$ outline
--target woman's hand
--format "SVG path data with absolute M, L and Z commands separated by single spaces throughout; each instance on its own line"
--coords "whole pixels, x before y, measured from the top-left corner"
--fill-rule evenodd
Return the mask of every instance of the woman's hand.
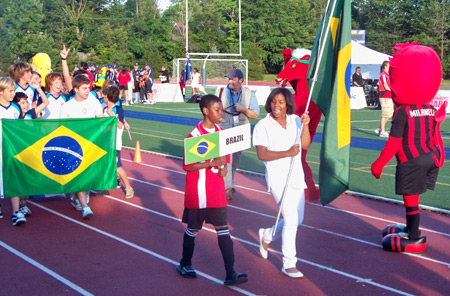
M 295 156 L 300 152 L 301 148 L 300 149 L 300 144 L 296 144 L 294 145 L 287 151 L 290 157 L 291 156 Z
M 300 117 L 301 119 L 301 123 L 306 126 L 310 123 L 309 111 L 307 111 Z

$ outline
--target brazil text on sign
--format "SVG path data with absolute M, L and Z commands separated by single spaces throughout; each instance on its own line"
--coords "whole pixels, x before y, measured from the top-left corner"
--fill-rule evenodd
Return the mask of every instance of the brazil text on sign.
M 213 133 L 191 138 L 185 138 L 185 164 L 189 164 L 207 160 L 221 156 L 223 156 L 250 148 L 250 123 L 242 126 L 232 128 Z
M 250 129 L 250 124 L 247 124 L 220 131 L 220 156 L 222 156 L 245 150 L 251 148 Z

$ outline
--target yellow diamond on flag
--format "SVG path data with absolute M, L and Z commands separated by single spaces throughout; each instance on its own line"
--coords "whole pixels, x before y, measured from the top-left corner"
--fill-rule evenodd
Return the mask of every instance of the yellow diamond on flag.
M 203 158 L 210 152 L 211 152 L 216 145 L 216 144 L 213 143 L 205 139 L 201 139 L 188 151 L 198 156 Z
M 91 165 L 106 154 L 107 152 L 91 142 L 64 126 L 60 126 L 50 134 L 42 138 L 15 156 L 14 157 L 26 165 L 62 185 L 65 185 L 79 175 Z

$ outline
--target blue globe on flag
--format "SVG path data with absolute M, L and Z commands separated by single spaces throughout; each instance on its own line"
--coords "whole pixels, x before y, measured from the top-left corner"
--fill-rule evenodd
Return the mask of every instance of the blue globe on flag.
M 208 149 L 209 147 L 207 142 L 202 142 L 197 145 L 197 153 L 201 155 L 202 155 L 208 152 Z
M 70 137 L 66 136 L 58 136 L 48 141 L 45 145 L 42 151 L 42 160 L 45 167 L 52 173 L 58 175 L 66 175 L 71 173 L 75 171 L 80 165 L 83 159 L 83 152 L 81 147 L 79 143 L 74 139 Z

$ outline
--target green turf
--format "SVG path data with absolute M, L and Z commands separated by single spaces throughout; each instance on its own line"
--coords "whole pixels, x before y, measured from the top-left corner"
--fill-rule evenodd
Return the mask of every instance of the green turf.
M 194 127 L 190 126 L 128 118 L 127 120 L 131 126 L 133 142 L 130 141 L 127 132 L 123 134 L 124 145 L 134 147 L 136 139 L 140 141 L 141 149 L 177 156 L 183 156 L 183 140 Z M 350 185 L 349 190 L 401 200 L 401 197 L 394 194 L 395 170 L 396 163 L 394 159 L 386 166 L 380 180 L 376 180 L 370 173 L 370 166 L 379 155 L 379 151 L 356 148 L 351 148 Z M 202 119 L 198 104 L 174 103 L 159 103 L 154 105 L 137 105 L 124 107 L 128 110 L 187 117 Z M 380 139 L 373 131 L 378 127 L 381 111 L 364 109 L 362 110 L 352 110 L 352 137 L 358 137 L 372 139 Z M 450 167 L 447 163 L 440 171 L 435 191 L 429 191 L 421 196 L 421 204 L 450 210 L 450 201 L 448 197 L 450 186 Z M 255 148 L 244 151 L 239 168 L 264 174 L 264 164 L 257 159 Z M 317 183 L 319 167 L 320 144 L 313 143 L 309 149 L 307 159 L 311 167 Z M 444 141 L 444 146 L 450 147 L 450 121 L 448 120 L 441 125 Z M 266 113 L 262 106 L 259 118 L 265 117 Z M 323 122 L 319 126 L 317 132 L 322 132 Z M 251 120 L 252 125 L 258 120 Z M 390 122 L 385 128 L 390 129 Z

